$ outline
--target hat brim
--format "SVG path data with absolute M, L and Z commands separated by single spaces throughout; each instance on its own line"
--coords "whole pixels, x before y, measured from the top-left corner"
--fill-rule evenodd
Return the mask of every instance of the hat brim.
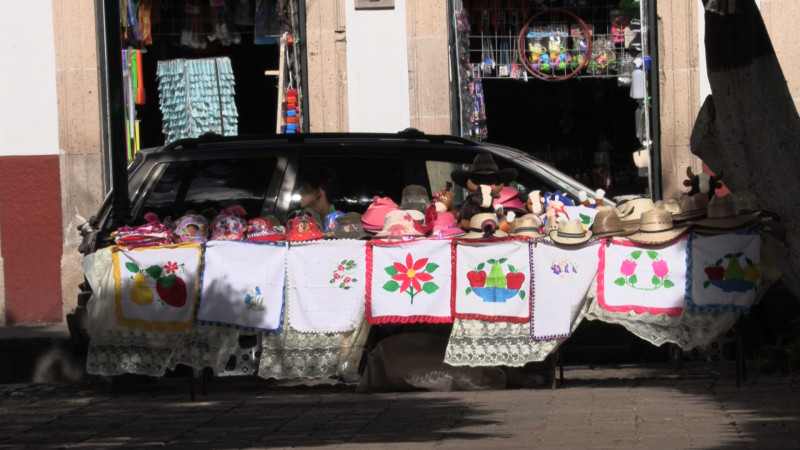
M 518 174 L 517 170 L 512 168 L 506 168 L 493 172 L 476 172 L 468 170 L 458 169 L 451 172 L 450 177 L 454 183 L 462 187 L 466 187 L 467 180 L 471 180 L 474 184 L 497 185 L 502 184 L 506 185 L 516 179 Z
M 689 227 L 685 226 L 673 227 L 672 229 L 658 232 L 643 232 L 639 231 L 626 237 L 632 242 L 646 244 L 659 244 L 671 241 L 686 233 Z
M 405 229 L 400 236 L 418 237 L 424 237 L 424 234 L 414 229 Z M 389 231 L 383 229 L 376 234 L 372 237 L 379 238 L 385 238 L 390 237 Z
M 481 232 L 470 232 L 459 238 L 463 239 L 481 239 L 488 238 Z M 490 237 L 500 238 L 501 237 L 508 237 L 508 233 L 499 229 L 494 231 L 494 232 Z
M 444 239 L 457 237 L 461 237 L 467 234 L 463 229 L 456 227 L 455 228 L 451 228 L 439 230 L 432 230 L 429 237 L 432 239 Z
M 699 210 L 687 211 L 675 214 L 673 214 L 673 222 L 685 222 L 693 219 L 697 219 L 705 217 L 707 213 L 707 209 L 701 209 Z
M 747 215 L 740 215 L 735 217 L 715 219 L 716 218 L 707 218 L 697 221 L 691 222 L 691 225 L 704 228 L 736 229 L 742 227 L 754 224 L 758 222 L 758 213 L 752 213 Z
M 558 230 L 554 229 L 549 232 L 548 237 L 554 242 L 561 244 L 572 245 L 584 243 L 588 241 L 592 236 L 592 232 L 590 231 L 585 232 L 583 237 L 567 237 L 558 235 Z
M 599 239 L 599 238 L 616 237 L 626 237 L 636 232 L 636 230 L 632 229 L 627 229 L 623 228 L 622 230 L 618 230 L 608 231 L 593 233 L 593 237 Z
M 269 242 L 282 241 L 287 239 L 285 234 L 275 234 L 271 235 L 259 236 L 251 237 L 247 237 L 244 241 L 253 242 Z

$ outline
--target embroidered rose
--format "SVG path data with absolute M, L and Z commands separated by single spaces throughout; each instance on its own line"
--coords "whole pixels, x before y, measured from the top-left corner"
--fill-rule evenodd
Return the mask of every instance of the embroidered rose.
M 635 271 L 637 266 L 637 262 L 627 259 L 623 261 L 621 266 L 620 271 L 623 275 L 627 277 L 632 276 Z
M 669 272 L 668 266 L 666 261 L 662 259 L 652 262 L 652 268 L 656 277 L 661 278 L 665 277 Z

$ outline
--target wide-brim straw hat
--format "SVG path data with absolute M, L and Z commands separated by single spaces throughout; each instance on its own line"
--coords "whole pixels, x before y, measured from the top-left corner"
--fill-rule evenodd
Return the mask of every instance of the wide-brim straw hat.
M 534 214 L 526 214 L 515 219 L 512 223 L 509 234 L 513 236 L 542 237 L 541 226 L 542 225 L 540 217 Z
M 517 178 L 518 173 L 516 169 L 510 168 L 500 169 L 490 154 L 480 153 L 474 159 L 468 170 L 458 169 L 452 171 L 450 175 L 452 180 L 459 186 L 466 187 L 467 179 L 476 184 L 497 185 L 502 184 L 506 185 Z
M 740 210 L 736 198 L 732 195 L 727 195 L 721 197 L 715 196 L 709 201 L 707 214 L 706 218 L 699 220 L 690 222 L 695 228 L 702 229 L 714 229 L 733 230 L 750 226 L 759 222 L 759 213 L 755 212 L 747 214 L 740 214 Z
M 480 239 L 494 237 L 505 237 L 509 235 L 507 233 L 499 229 L 499 224 L 497 216 L 493 213 L 480 213 L 475 215 L 470 219 L 469 226 L 469 232 L 460 238 L 467 239 Z
M 415 210 L 424 213 L 431 201 L 427 191 L 422 185 L 408 185 L 402 190 L 400 208 L 404 210 Z
M 688 226 L 675 226 L 670 212 L 662 208 L 653 208 L 642 213 L 640 218 L 639 231 L 626 237 L 633 242 L 647 244 L 659 244 L 671 241 L 677 238 L 683 234 L 688 230 Z
M 623 225 L 615 208 L 608 206 L 600 206 L 596 215 L 591 228 L 594 238 L 617 237 L 622 237 L 627 236 L 635 232 L 635 229 L 626 229 Z
M 634 198 L 622 204 L 617 206 L 620 219 L 622 222 L 625 229 L 629 231 L 633 230 L 634 231 L 638 230 L 641 216 L 643 213 L 654 208 L 654 202 L 651 198 L 637 197 L 639 198 Z
M 328 237 L 335 239 L 356 239 L 358 240 L 372 237 L 373 236 L 363 230 L 361 219 L 361 214 L 354 212 L 349 212 L 336 219 L 338 224 L 332 235 Z
M 678 202 L 682 212 L 673 215 L 673 220 L 677 223 L 683 222 L 704 217 L 707 213 L 708 205 L 709 204 L 708 195 L 703 193 L 698 193 L 691 195 L 684 195 Z
M 397 210 L 389 212 L 385 217 L 383 229 L 374 235 L 375 238 L 382 239 L 401 239 L 404 237 L 410 237 L 417 238 L 424 237 L 423 233 L 416 229 L 414 225 L 416 223 L 411 213 L 407 210 Z
M 551 240 L 559 244 L 572 245 L 580 244 L 588 241 L 592 236 L 592 231 L 584 231 L 582 223 L 578 218 L 570 221 L 564 220 L 558 221 L 558 226 L 555 230 L 551 230 L 548 235 Z

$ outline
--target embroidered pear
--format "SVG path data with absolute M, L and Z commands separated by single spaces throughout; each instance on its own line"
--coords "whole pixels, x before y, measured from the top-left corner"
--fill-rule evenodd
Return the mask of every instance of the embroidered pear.
M 493 259 L 487 260 L 487 261 L 491 266 L 490 272 L 486 279 L 485 287 L 494 287 L 505 288 L 507 284 L 507 280 L 500 264 L 505 262 L 507 258 L 503 258 L 498 261 Z
M 135 275 L 130 293 L 131 301 L 142 306 L 147 305 L 152 303 L 154 298 L 154 294 L 147 284 L 147 278 L 142 272 Z
M 739 253 L 737 254 L 729 254 L 725 255 L 725 258 L 729 259 L 728 265 L 723 275 L 723 280 L 727 280 L 744 279 L 745 277 L 744 269 L 741 266 L 738 259 L 743 254 Z

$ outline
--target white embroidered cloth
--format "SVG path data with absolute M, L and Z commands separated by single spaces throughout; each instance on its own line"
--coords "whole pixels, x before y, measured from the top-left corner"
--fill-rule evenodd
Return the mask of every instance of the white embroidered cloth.
M 570 333 L 570 326 L 575 320 L 588 291 L 597 273 L 599 241 L 593 241 L 586 245 L 569 247 L 541 243 L 532 249 L 533 260 L 534 292 L 532 297 L 531 332 L 534 339 L 541 340 L 567 337 Z
M 531 271 L 529 242 L 521 240 L 491 243 L 478 243 L 458 242 L 456 246 L 456 276 L 453 306 L 454 317 L 462 319 L 474 319 L 494 321 L 528 322 L 530 317 Z
M 287 273 L 287 301 L 290 323 L 293 329 L 305 333 L 341 332 L 353 330 L 363 318 L 366 270 L 366 242 L 357 240 L 338 240 L 334 241 L 321 241 L 298 245 L 293 244 L 288 254 Z
M 259 244 L 236 241 L 209 241 L 206 245 L 202 288 L 198 307 L 197 320 L 202 323 L 229 325 L 257 331 L 279 330 L 282 325 L 285 271 L 287 247 L 283 244 Z
M 133 327 L 159 330 L 170 329 L 182 330 L 187 328 L 192 320 L 197 297 L 201 249 L 199 244 L 181 244 L 172 246 L 129 249 L 118 248 L 112 252 L 116 293 L 117 319 L 120 324 Z
M 690 308 L 700 311 L 748 311 L 755 300 L 761 276 L 760 263 L 761 240 L 759 234 L 726 234 L 717 236 L 699 237 L 692 235 L 689 248 L 691 266 L 689 272 L 686 301 Z
M 600 258 L 597 287 L 599 304 L 608 311 L 617 312 L 634 311 L 638 313 L 665 314 L 672 316 L 680 315 L 683 307 L 686 278 L 686 255 L 687 241 L 685 237 L 661 246 L 637 246 L 632 243 L 613 240 L 610 246 L 603 245 L 600 249 Z
M 368 250 L 367 273 L 367 319 L 369 323 L 426 322 L 439 323 L 452 321 L 450 305 L 451 291 L 451 242 L 447 240 L 428 240 L 383 245 L 371 242 Z

